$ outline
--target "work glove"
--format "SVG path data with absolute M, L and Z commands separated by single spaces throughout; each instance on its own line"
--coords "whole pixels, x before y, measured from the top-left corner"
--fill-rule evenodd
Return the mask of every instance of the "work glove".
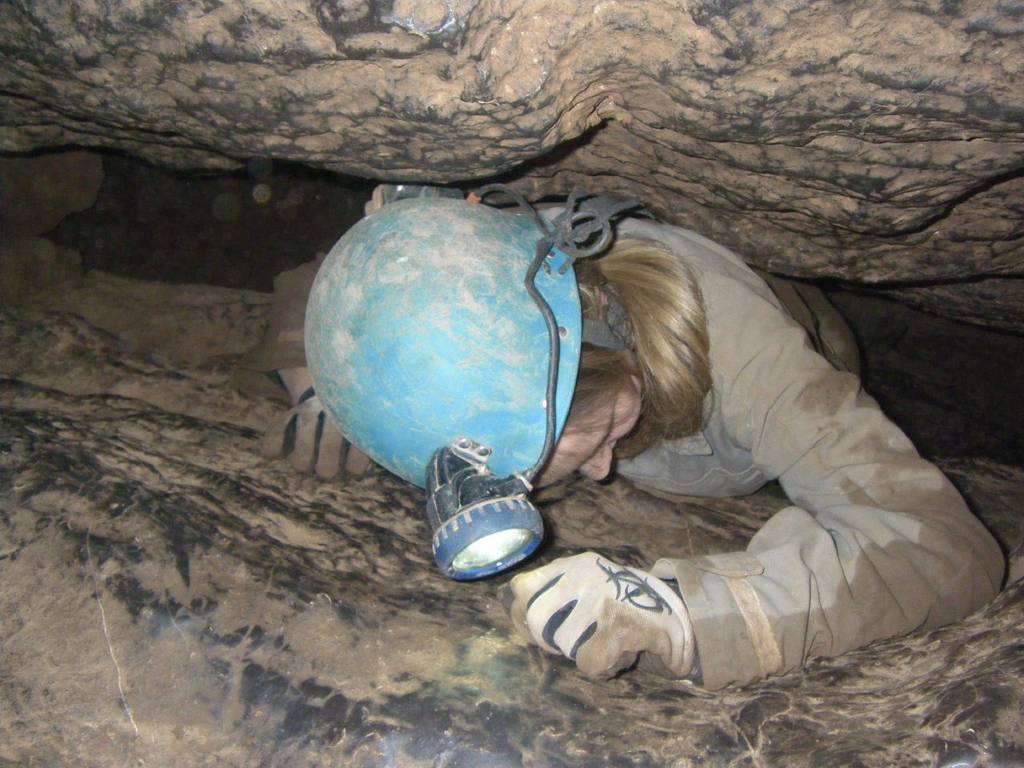
M 325 410 L 314 390 L 310 387 L 299 399 L 296 405 L 276 419 L 265 432 L 262 445 L 262 453 L 268 457 L 287 457 L 294 467 L 301 472 L 307 473 L 313 470 L 320 479 L 330 480 L 343 473 L 350 476 L 358 476 L 366 473 L 372 465 L 371 460 L 342 436 Z
M 516 576 L 509 585 L 512 594 L 511 617 L 519 632 L 548 652 L 561 654 L 574 661 L 584 675 L 595 678 L 608 678 L 632 666 L 641 654 L 641 667 L 674 679 L 687 677 L 693 670 L 695 659 L 695 640 L 687 610 L 681 598 L 666 582 L 640 570 L 622 567 L 592 552 L 556 560 L 544 567 Z

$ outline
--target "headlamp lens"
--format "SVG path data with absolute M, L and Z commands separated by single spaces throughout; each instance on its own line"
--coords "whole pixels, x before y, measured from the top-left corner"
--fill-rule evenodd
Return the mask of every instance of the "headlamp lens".
M 481 569 L 501 561 L 514 555 L 530 542 L 535 536 L 533 532 L 524 528 L 511 528 L 489 534 L 473 542 L 459 553 L 452 562 L 453 569 L 461 572 Z

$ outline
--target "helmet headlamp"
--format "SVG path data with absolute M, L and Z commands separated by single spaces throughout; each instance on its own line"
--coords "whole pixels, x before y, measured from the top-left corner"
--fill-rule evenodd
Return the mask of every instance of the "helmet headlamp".
M 427 517 L 432 529 L 435 560 L 443 573 L 460 580 L 481 578 L 512 567 L 535 550 L 544 536 L 541 515 L 527 497 L 534 477 L 548 462 L 566 417 L 573 392 L 583 334 L 578 291 L 572 269 L 574 259 L 601 254 L 612 241 L 611 219 L 640 203 L 591 198 L 574 191 L 562 213 L 549 223 L 516 192 L 495 184 L 479 191 L 481 198 L 500 192 L 509 195 L 527 215 L 508 215 L 488 206 L 437 198 L 403 200 L 389 204 L 348 231 L 324 261 L 311 292 L 306 318 L 306 356 L 318 395 L 344 435 L 379 464 L 427 489 Z

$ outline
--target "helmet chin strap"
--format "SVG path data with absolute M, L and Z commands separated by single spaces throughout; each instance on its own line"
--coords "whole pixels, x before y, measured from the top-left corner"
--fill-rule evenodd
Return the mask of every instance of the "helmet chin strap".
M 536 463 L 522 475 L 530 482 L 548 462 L 554 449 L 556 426 L 556 397 L 560 347 L 557 323 L 547 302 L 537 289 L 534 280 L 540 268 L 552 269 L 547 260 L 556 250 L 567 256 L 557 269 L 561 275 L 571 268 L 577 259 L 597 257 L 607 251 L 614 239 L 613 221 L 628 211 L 645 212 L 640 199 L 620 199 L 604 196 L 589 196 L 582 187 L 575 188 L 569 196 L 563 211 L 549 223 L 519 192 L 501 184 L 492 184 L 477 190 L 480 200 L 498 192 L 510 197 L 520 209 L 531 216 L 544 234 L 537 242 L 534 260 L 526 274 L 524 286 L 545 319 L 549 341 L 548 372 L 545 401 L 546 426 L 544 447 Z M 608 291 L 609 305 L 608 322 L 584 320 L 584 340 L 609 349 L 624 349 L 631 345 L 632 335 L 627 314 L 612 291 Z M 616 321 L 611 311 L 614 303 Z M 588 327 L 591 338 L 587 339 Z
M 549 224 L 520 194 L 502 185 L 491 185 L 478 191 L 481 199 L 498 191 L 512 198 L 537 224 L 543 234 L 536 244 L 534 257 L 524 279 L 524 286 L 544 318 L 549 344 L 545 407 L 546 424 L 544 446 L 534 466 L 504 478 L 494 475 L 486 465 L 492 450 L 465 436 L 434 452 L 427 469 L 427 517 L 433 531 L 434 560 L 443 572 L 458 580 L 478 579 L 502 571 L 521 561 L 536 549 L 543 537 L 543 523 L 539 512 L 527 497 L 534 478 L 549 461 L 555 446 L 557 381 L 560 355 L 559 329 L 553 311 L 534 283 L 540 268 L 564 274 L 576 259 L 596 256 L 606 251 L 613 239 L 612 218 L 641 206 L 638 200 L 614 201 L 609 198 L 588 198 L 582 190 L 574 190 L 563 213 Z M 584 324 L 584 340 L 615 349 L 627 348 L 631 340 L 628 317 L 613 291 L 608 291 L 608 322 L 592 324 L 590 340 Z

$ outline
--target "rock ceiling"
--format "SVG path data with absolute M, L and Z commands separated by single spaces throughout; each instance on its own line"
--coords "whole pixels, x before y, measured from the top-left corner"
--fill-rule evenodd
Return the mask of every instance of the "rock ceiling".
M 534 195 L 563 192 L 581 182 L 594 191 L 640 194 L 661 217 L 702 232 L 740 251 L 753 262 L 778 272 L 874 284 L 928 309 L 1001 328 L 1024 330 L 1024 44 L 1024 14 L 1017 5 L 1000 1 L 852 2 L 693 2 L 538 0 L 320 0 L 281 3 L 276 0 L 110 0 L 75 3 L 17 0 L 0 5 L 0 151 L 21 152 L 71 145 L 114 148 L 176 168 L 230 169 L 252 158 L 284 159 L 369 178 L 471 183 L 498 175 Z

